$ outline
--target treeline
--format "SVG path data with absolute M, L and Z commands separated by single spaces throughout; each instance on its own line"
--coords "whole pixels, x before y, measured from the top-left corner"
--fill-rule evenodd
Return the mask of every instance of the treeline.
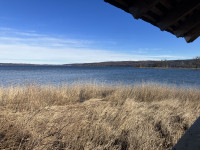
M 200 68 L 200 57 L 197 57 L 193 59 L 183 60 L 170 60 L 152 61 L 127 61 L 109 62 L 91 63 L 77 64 L 73 64 L 73 66 L 126 66 L 138 68 L 142 68 L 146 67 L 153 68 Z

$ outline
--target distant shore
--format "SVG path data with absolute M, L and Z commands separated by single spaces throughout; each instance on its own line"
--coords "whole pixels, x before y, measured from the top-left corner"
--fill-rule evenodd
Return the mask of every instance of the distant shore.
M 136 67 L 134 68 L 138 68 L 151 69 L 200 69 L 200 68 L 182 68 L 178 67 L 180 68 L 172 67 Z
M 181 68 L 188 69 L 195 69 L 200 68 L 200 61 L 199 57 L 195 59 L 179 60 L 167 60 L 153 61 L 149 60 L 145 61 L 125 61 L 107 62 L 89 63 L 71 64 L 73 66 L 119 66 L 126 67 L 143 68 L 170 68 L 183 69 Z
M 165 69 L 199 69 L 200 67 L 200 61 L 199 57 L 198 57 L 194 59 L 180 60 L 166 60 L 154 61 L 150 60 L 144 61 L 116 61 L 104 62 L 86 63 L 65 64 L 34 64 L 16 63 L 0 63 L 0 66 L 89 66 L 100 67 L 105 66 L 114 67 L 112 66 L 121 67 L 127 67 L 142 68 L 146 68 Z

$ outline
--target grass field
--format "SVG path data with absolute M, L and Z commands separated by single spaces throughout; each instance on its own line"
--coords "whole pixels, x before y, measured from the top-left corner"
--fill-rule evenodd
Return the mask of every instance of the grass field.
M 97 150 L 118 149 L 123 150 L 128 149 L 133 150 L 150 150 L 171 149 L 173 146 L 197 118 L 200 114 L 200 90 L 196 89 L 181 89 L 176 87 L 172 87 L 153 84 L 144 84 L 133 86 L 125 86 L 121 85 L 115 86 L 103 85 L 93 83 L 91 84 L 83 84 L 63 85 L 62 87 L 48 86 L 40 86 L 36 84 L 13 87 L 0 87 L 0 149 L 74 149 Z

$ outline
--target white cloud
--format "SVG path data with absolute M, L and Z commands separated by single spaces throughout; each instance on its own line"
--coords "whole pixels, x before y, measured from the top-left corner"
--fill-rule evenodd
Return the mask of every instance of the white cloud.
M 68 47 L 58 48 L 41 47 L 35 46 L 19 45 L 8 45 L 0 44 L 0 60 L 6 61 L 9 62 L 9 60 L 15 61 L 19 63 L 19 62 L 34 63 L 62 63 L 60 64 L 67 63 L 81 63 L 92 62 L 113 61 L 117 61 L 138 60 L 151 60 L 168 59 L 172 58 L 175 59 L 178 57 L 167 55 L 150 56 L 138 55 L 132 55 L 103 50 L 82 49 L 78 48 L 66 48 Z
M 127 54 L 126 52 L 119 52 L 111 51 L 103 49 L 91 49 L 90 46 L 96 42 L 92 41 L 75 39 L 72 39 L 53 37 L 45 35 L 41 35 L 34 32 L 20 32 L 12 29 L 6 28 L 0 28 L 1 33 L 0 42 L 0 62 L 23 63 L 31 63 L 54 64 L 78 63 L 94 62 L 111 61 L 117 61 L 140 60 L 149 60 L 172 59 L 176 59 L 181 57 L 166 55 L 149 55 L 145 54 L 136 55 L 132 53 Z
M 66 38 L 57 37 L 53 36 L 49 36 L 41 34 L 39 34 L 33 31 L 25 32 L 23 32 L 8 28 L 0 28 L 0 43 L 7 44 L 18 44 L 31 45 L 43 47 L 66 47 L 64 46 L 71 47 L 84 47 L 89 45 L 87 44 L 90 44 L 94 41 L 76 39 Z

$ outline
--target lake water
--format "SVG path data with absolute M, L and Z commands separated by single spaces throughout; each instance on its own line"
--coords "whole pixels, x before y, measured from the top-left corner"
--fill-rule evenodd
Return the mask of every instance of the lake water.
M 188 87 L 196 87 L 200 88 L 200 69 L 148 69 L 144 68 L 122 67 L 83 67 L 61 66 L 0 66 L 0 86 L 7 86 L 13 84 L 15 85 L 27 83 L 34 82 L 41 84 L 45 84 L 60 85 L 64 83 L 83 82 L 95 82 L 100 83 L 102 82 L 108 84 L 116 84 L 121 83 L 119 84 L 133 85 L 142 82 L 154 82 L 163 84 L 167 84 Z

